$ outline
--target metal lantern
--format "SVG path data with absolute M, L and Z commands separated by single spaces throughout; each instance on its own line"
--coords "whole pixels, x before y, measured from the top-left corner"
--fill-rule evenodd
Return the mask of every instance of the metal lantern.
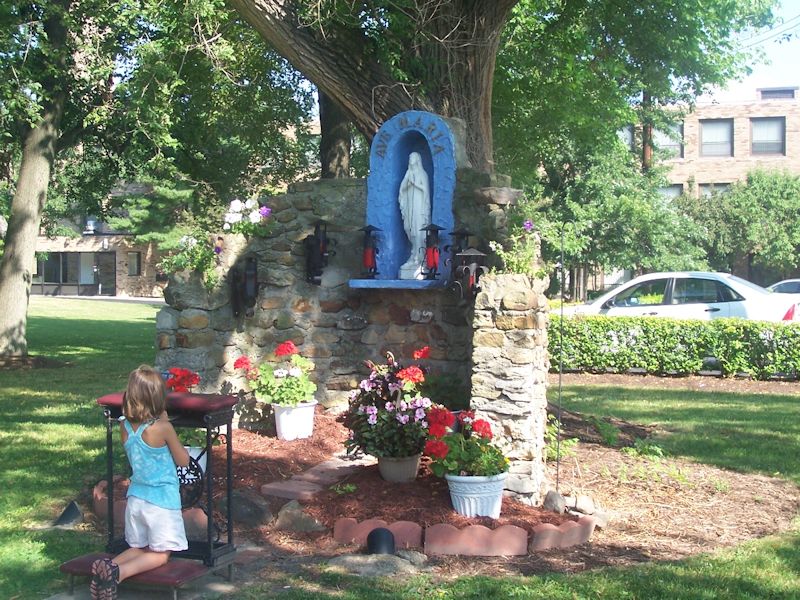
M 363 277 L 368 278 L 374 278 L 377 273 L 378 275 L 376 257 L 378 253 L 377 242 L 376 238 L 372 233 L 383 230 L 371 225 L 367 225 L 358 230 L 364 232 L 362 256 L 362 264 L 364 268 Z
M 450 253 L 450 258 L 446 259 L 446 264 L 450 264 L 451 274 L 451 279 L 456 280 L 456 268 L 461 265 L 456 257 L 465 250 L 467 249 L 470 236 L 475 234 L 462 227 L 451 232 L 453 243 L 445 246 L 444 251 Z
M 426 279 L 436 279 L 439 266 L 440 255 L 439 244 L 439 231 L 445 229 L 435 224 L 430 224 L 420 230 L 426 232 L 425 247 L 425 266 L 427 270 L 426 275 Z
M 474 248 L 468 248 L 462 252 L 458 253 L 455 258 L 457 265 L 454 271 L 455 277 L 451 285 L 459 294 L 462 300 L 467 300 L 474 299 L 480 289 L 479 284 L 480 277 L 488 272 L 488 268 L 483 264 L 487 255 Z

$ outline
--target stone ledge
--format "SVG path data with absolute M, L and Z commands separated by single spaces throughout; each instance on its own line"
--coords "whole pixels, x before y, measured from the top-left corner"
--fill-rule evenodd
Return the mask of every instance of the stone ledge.
M 588 542 L 596 526 L 596 519 L 591 516 L 585 516 L 576 521 L 568 521 L 559 526 L 545 523 L 536 526 L 529 544 L 527 531 L 515 525 L 503 525 L 493 530 L 481 525 L 471 525 L 461 529 L 448 524 L 436 524 L 424 529 L 424 550 L 426 554 L 477 556 L 521 556 L 553 548 L 566 548 Z M 374 528 L 383 527 L 393 531 L 397 548 L 422 547 L 423 529 L 420 525 L 407 521 L 398 521 L 388 525 L 383 519 L 368 519 L 359 523 L 355 518 L 339 518 L 334 525 L 334 540 L 340 544 L 352 544 L 365 545 L 367 536 Z

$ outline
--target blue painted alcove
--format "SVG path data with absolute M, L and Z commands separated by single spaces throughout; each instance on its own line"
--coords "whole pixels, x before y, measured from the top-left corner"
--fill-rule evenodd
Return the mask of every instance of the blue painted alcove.
M 456 149 L 453 133 L 444 119 L 436 114 L 420 111 L 406 111 L 396 115 L 384 123 L 374 138 L 370 153 L 370 170 L 367 180 L 367 212 L 365 225 L 372 225 L 381 229 L 376 235 L 379 252 L 377 256 L 377 274 L 375 279 L 351 279 L 349 285 L 354 288 L 396 288 L 419 289 L 442 287 L 446 286 L 449 270 L 443 262 L 447 256 L 443 248 L 450 243 L 450 233 L 454 228 L 452 204 L 456 181 Z M 409 258 L 410 245 L 405 234 L 398 203 L 399 187 L 408 166 L 410 152 L 419 152 L 430 182 L 432 210 L 432 223 L 444 228 L 440 233 L 440 274 L 436 280 L 398 280 L 399 267 Z

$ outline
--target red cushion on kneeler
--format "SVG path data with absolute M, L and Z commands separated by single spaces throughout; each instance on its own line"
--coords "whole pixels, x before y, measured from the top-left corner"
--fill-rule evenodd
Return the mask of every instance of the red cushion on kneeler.
M 210 570 L 199 561 L 180 559 L 173 559 L 166 564 L 158 568 L 135 575 L 125 581 L 151 585 L 173 587 L 179 587 L 186 583 L 204 575 Z
M 167 411 L 174 411 L 208 413 L 232 407 L 237 403 L 238 397 L 234 395 L 208 394 L 197 394 L 189 392 L 170 392 L 167 396 Z M 98 405 L 121 408 L 123 392 L 116 392 L 99 397 L 96 401 Z
M 135 575 L 125 580 L 123 584 L 127 582 L 166 587 L 179 587 L 188 582 L 204 575 L 208 572 L 208 568 L 199 561 L 174 559 L 166 564 L 155 569 Z M 115 556 L 107 553 L 92 553 L 75 558 L 60 565 L 60 570 L 64 573 L 72 575 L 91 575 L 91 566 L 96 559 L 109 558 Z
M 77 557 L 61 564 L 60 567 L 60 571 L 66 574 L 75 575 L 91 575 L 91 566 L 95 560 L 106 558 L 111 558 L 115 555 L 107 553 L 93 553 Z

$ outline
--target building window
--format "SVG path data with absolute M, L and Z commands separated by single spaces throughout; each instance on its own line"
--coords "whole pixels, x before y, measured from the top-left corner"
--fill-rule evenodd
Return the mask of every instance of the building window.
M 655 145 L 661 152 L 665 159 L 684 158 L 683 141 L 683 123 L 677 123 L 668 127 L 662 131 L 657 129 L 653 130 L 653 141 Z
M 757 90 L 759 91 L 761 100 L 769 100 L 794 99 L 797 88 L 795 86 L 790 88 L 764 88 Z
M 764 118 L 751 118 L 751 134 L 752 138 L 751 153 L 754 155 L 775 154 L 785 155 L 785 117 L 766 117 Z
M 660 195 L 666 198 L 676 198 L 683 194 L 683 184 L 673 184 L 668 186 L 662 187 L 658 190 Z
M 699 188 L 700 196 L 704 197 L 708 197 L 715 193 L 723 193 L 730 187 L 730 183 L 700 183 Z
M 701 120 L 701 144 L 700 155 L 706 157 L 728 157 L 733 156 L 733 119 L 713 119 L 709 120 Z
M 141 252 L 127 252 L 128 270 L 128 276 L 141 276 Z

